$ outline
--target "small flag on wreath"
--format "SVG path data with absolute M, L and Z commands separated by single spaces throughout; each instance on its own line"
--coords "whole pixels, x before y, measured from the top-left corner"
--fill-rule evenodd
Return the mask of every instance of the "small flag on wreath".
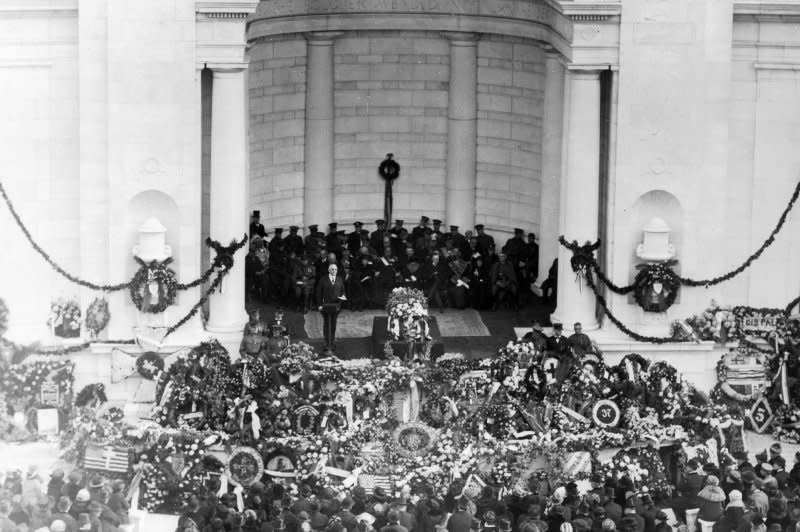
M 91 444 L 87 445 L 84 457 L 84 469 L 116 473 L 126 473 L 129 468 L 128 450 L 124 447 L 104 446 Z

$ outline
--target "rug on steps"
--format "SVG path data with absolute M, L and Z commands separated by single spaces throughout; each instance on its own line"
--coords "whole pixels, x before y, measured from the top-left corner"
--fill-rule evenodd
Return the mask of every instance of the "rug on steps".
M 490 336 L 489 330 L 483 322 L 478 311 L 473 309 L 455 310 L 449 309 L 443 312 L 430 311 L 436 317 L 442 337 L 463 337 Z M 336 338 L 360 338 L 369 337 L 372 332 L 373 318 L 377 316 L 386 316 L 384 312 L 375 310 L 367 311 L 352 311 L 344 310 L 339 315 L 337 323 Z M 305 331 L 310 339 L 323 339 L 323 321 L 321 313 L 315 311 L 311 311 L 305 315 Z

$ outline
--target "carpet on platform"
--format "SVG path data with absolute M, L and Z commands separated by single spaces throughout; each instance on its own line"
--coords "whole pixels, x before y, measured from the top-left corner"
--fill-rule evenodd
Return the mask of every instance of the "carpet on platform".
M 472 308 L 462 310 L 448 310 L 444 312 L 434 311 L 430 313 L 436 317 L 442 337 L 469 337 L 490 336 L 490 331 L 482 321 L 480 313 Z M 374 318 L 385 316 L 385 312 L 376 310 L 364 311 L 352 311 L 344 310 L 339 315 L 337 323 L 337 337 L 341 339 L 350 338 L 363 338 L 371 336 Z M 323 339 L 323 318 L 320 312 L 310 312 L 305 315 L 304 329 L 309 339 Z

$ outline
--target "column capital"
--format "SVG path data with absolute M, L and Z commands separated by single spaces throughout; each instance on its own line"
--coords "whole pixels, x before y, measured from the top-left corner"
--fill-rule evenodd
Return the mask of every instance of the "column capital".
M 322 31 L 318 32 L 308 32 L 303 34 L 309 45 L 315 45 L 320 46 L 329 45 L 333 45 L 336 39 L 344 34 L 344 32 L 330 31 Z
M 478 39 L 479 41 L 481 36 L 479 33 L 469 32 L 441 32 L 442 37 L 449 40 L 453 46 L 476 46 Z

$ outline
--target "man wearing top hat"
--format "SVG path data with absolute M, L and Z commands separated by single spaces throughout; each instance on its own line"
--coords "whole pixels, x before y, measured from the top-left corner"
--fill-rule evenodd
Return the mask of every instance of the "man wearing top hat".
M 383 255 L 383 239 L 385 232 L 385 227 L 386 221 L 378 218 L 375 222 L 377 229 L 370 234 L 370 247 L 372 247 L 378 255 Z
M 251 216 L 249 231 L 249 235 L 251 239 L 255 236 L 266 237 L 266 232 L 264 226 L 260 222 L 260 210 L 253 210 Z
M 297 257 L 302 257 L 304 253 L 304 243 L 302 237 L 298 233 L 300 227 L 293 225 L 289 227 L 290 234 L 285 237 L 284 241 L 288 251 L 294 251 Z
M 354 227 L 354 231 L 347 235 L 347 246 L 351 254 L 351 255 L 355 256 L 357 252 L 362 246 L 362 234 L 363 222 L 357 221 L 353 223 Z

